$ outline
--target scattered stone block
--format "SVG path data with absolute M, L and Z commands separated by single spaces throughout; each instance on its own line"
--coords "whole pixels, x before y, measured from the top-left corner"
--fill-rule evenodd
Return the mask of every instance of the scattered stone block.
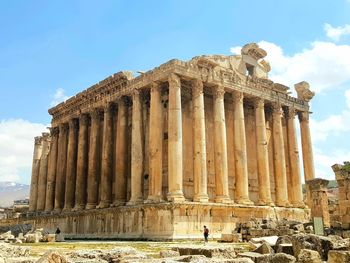
M 257 238 L 253 238 L 250 240 L 254 243 L 262 243 L 263 241 L 268 243 L 271 246 L 275 246 L 276 243 L 278 239 L 278 236 L 266 236 L 264 237 Z
M 321 256 L 324 259 L 322 245 L 319 236 L 311 234 L 297 234 L 290 237 L 292 238 L 291 242 L 292 241 L 294 256 L 297 257 L 302 249 L 308 249 L 317 251 Z
M 283 253 L 291 255 L 294 255 L 293 246 L 292 244 L 279 244 L 276 248 L 276 253 Z
M 58 242 L 64 242 L 65 240 L 64 236 L 61 232 L 60 234 L 55 234 L 55 241 Z
M 178 251 L 170 250 L 161 250 L 159 253 L 161 258 L 175 257 L 180 256 L 180 253 Z
M 239 254 L 238 253 L 238 257 L 244 258 L 248 258 L 252 260 L 253 262 L 257 262 L 257 258 L 260 258 L 265 256 L 259 253 L 253 252 L 244 252 Z
M 277 254 L 267 255 L 262 256 L 264 257 L 257 258 L 256 263 L 294 263 L 296 262 L 296 258 L 294 256 L 282 253 L 275 253 Z
M 350 251 L 340 251 L 332 250 L 328 252 L 328 259 L 327 263 L 349 263 L 350 261 Z
M 268 244 L 269 243 L 264 242 L 262 244 L 253 251 L 254 252 L 262 254 L 273 254 L 274 252 L 273 248 Z
M 58 252 L 57 251 L 53 252 L 50 251 L 46 253 L 36 262 L 39 263 L 68 263 L 67 259 L 62 255 Z
M 221 237 L 220 242 L 226 242 L 231 243 L 236 242 L 234 243 L 241 242 L 242 240 L 242 235 L 237 233 L 235 234 L 222 234 Z
M 306 249 L 302 249 L 299 254 L 298 257 L 298 263 L 322 263 L 322 261 L 320 255 L 317 251 Z

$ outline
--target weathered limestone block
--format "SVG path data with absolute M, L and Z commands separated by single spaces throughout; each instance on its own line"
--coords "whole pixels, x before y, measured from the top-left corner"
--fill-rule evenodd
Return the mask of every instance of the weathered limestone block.
M 296 258 L 293 256 L 287 254 L 281 253 L 276 253 L 278 254 L 266 255 L 261 256 L 263 257 L 258 257 L 255 262 L 258 263 L 292 263 L 296 262 Z
M 320 256 L 318 252 L 316 251 L 311 250 L 307 249 L 302 249 L 299 254 L 298 257 L 298 263 L 322 263 L 321 257 Z
M 292 236 L 292 240 L 294 255 L 296 257 L 298 257 L 302 249 L 307 249 L 316 251 L 320 254 L 322 258 L 326 258 L 323 255 L 323 251 L 322 244 L 320 238 L 316 235 L 297 234 Z
M 331 250 L 328 254 L 328 263 L 349 263 L 350 261 L 350 251 L 340 251 Z
M 264 242 L 262 244 L 253 251 L 254 252 L 262 254 L 273 254 L 274 252 L 273 248 L 268 244 L 269 243 Z
M 159 252 L 159 256 L 162 258 L 175 257 L 180 256 L 180 255 L 179 251 L 171 250 L 162 250 Z
M 57 251 L 53 252 L 50 251 L 46 253 L 36 262 L 39 263 L 68 263 L 67 259 L 62 255 L 58 252 Z
M 220 242 L 228 242 L 232 243 L 233 242 L 241 242 L 242 240 L 242 235 L 237 233 L 238 234 L 222 234 L 221 237 Z
M 235 258 L 236 254 L 233 248 L 220 248 L 212 247 L 194 246 L 190 247 L 186 246 L 187 247 L 175 247 L 173 248 L 174 250 L 179 252 L 181 256 L 186 255 L 203 255 L 209 258 Z

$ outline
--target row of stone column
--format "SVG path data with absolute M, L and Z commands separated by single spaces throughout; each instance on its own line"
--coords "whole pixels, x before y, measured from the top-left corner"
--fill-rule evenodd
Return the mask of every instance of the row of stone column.
M 127 184 L 127 107 L 123 98 L 117 102 L 118 108 L 117 125 L 113 125 L 114 103 L 109 103 L 104 110 L 96 109 L 51 129 L 51 141 L 50 154 L 44 153 L 42 144 L 36 141 L 34 154 L 30 203 L 30 211 L 52 211 L 90 209 L 98 207 L 103 208 L 113 205 L 125 204 Z M 249 195 L 247 153 L 243 99 L 245 95 L 241 92 L 233 92 L 234 114 L 235 179 L 236 183 L 234 201 L 229 198 L 228 177 L 228 166 L 224 99 L 225 91 L 222 86 L 213 87 L 213 95 L 215 158 L 215 202 L 226 203 L 252 204 Z M 273 135 L 275 182 L 276 190 L 276 205 L 303 207 L 303 201 L 297 140 L 294 119 L 296 114 L 293 108 L 289 108 L 282 119 L 283 109 L 277 102 L 273 107 Z M 172 201 L 184 201 L 183 189 L 181 81 L 177 75 L 171 74 L 168 80 L 169 87 L 168 118 L 168 189 L 167 200 Z M 150 90 L 149 157 L 149 194 L 147 200 L 152 203 L 162 201 L 163 135 L 163 107 L 161 99 L 161 85 L 152 82 Z M 208 202 L 207 182 L 205 123 L 203 84 L 201 80 L 192 80 L 194 167 L 194 202 Z M 131 175 L 131 190 L 129 204 L 135 204 L 143 201 L 142 185 L 144 161 L 142 125 L 142 104 L 139 90 L 134 90 L 132 94 Z M 257 97 L 254 101 L 255 115 L 259 196 L 258 205 L 273 205 L 271 196 L 269 163 L 264 100 Z M 313 173 L 312 152 L 307 112 L 299 113 L 303 148 L 304 168 L 306 179 L 312 179 Z M 282 120 L 286 119 L 287 138 L 284 138 Z M 103 134 L 101 134 L 100 124 L 103 115 L 104 121 Z M 113 169 L 115 173 L 115 189 L 112 189 L 113 181 Z M 36 172 L 47 169 L 47 174 Z M 49 157 L 46 163 L 41 166 L 41 162 Z M 115 154 L 113 155 L 114 137 L 115 139 Z M 287 188 L 287 180 L 292 184 Z M 91 119 L 91 126 L 89 130 L 89 119 Z M 101 137 L 103 147 L 100 149 Z M 285 167 L 289 167 L 288 174 Z M 114 191 L 114 200 L 111 199 Z

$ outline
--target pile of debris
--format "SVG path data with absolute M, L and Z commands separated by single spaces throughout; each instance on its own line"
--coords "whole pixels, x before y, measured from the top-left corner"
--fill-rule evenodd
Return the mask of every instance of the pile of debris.
M 51 234 L 47 231 L 42 228 L 38 229 L 32 230 L 26 233 L 27 234 L 19 233 L 15 238 L 15 236 L 11 231 L 11 230 L 4 233 L 0 234 L 0 241 L 2 241 L 6 243 L 28 243 L 49 242 L 63 242 L 65 237 L 61 234 Z

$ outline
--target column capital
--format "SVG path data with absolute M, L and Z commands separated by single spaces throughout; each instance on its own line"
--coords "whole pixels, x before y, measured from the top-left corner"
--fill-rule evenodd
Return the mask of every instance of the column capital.
M 93 109 L 92 109 L 90 113 L 91 119 L 96 119 L 94 120 L 99 119 L 100 119 L 102 115 L 102 109 L 100 108 L 95 108 Z
M 223 86 L 219 85 L 217 86 L 213 89 L 213 94 L 214 98 L 221 98 L 219 99 L 223 98 L 222 99 L 224 98 L 225 90 Z
M 180 88 L 181 86 L 181 81 L 179 76 L 173 73 L 171 75 L 170 73 L 168 80 L 169 84 L 169 88 Z
M 264 108 L 265 103 L 264 99 L 256 97 L 256 98 L 253 99 L 253 104 L 255 108 Z
M 232 97 L 234 101 L 234 103 L 236 103 L 243 102 L 243 98 L 244 98 L 243 92 L 240 91 L 236 91 L 232 93 Z
M 277 114 L 282 116 L 283 115 L 283 111 L 281 103 L 277 102 L 275 103 L 273 103 L 271 109 L 272 107 L 272 112 L 273 114 Z
M 49 128 L 51 136 L 53 137 L 58 135 L 59 131 L 59 129 L 56 125 L 56 127 L 53 127 Z
M 35 137 L 34 138 L 35 145 L 41 145 L 43 137 L 42 139 L 42 136 L 37 136 Z
M 68 131 L 69 126 L 68 123 L 60 123 L 59 126 L 59 130 L 60 134 L 61 132 L 65 132 Z
M 150 85 L 150 89 L 151 93 L 159 91 L 160 86 L 159 83 L 156 82 L 152 82 Z
M 79 123 L 82 125 L 87 125 L 88 123 L 89 117 L 88 119 L 88 114 L 81 114 L 79 118 Z
M 294 107 L 289 107 L 287 108 L 285 114 L 286 112 L 286 118 L 289 119 L 294 119 L 295 115 L 296 115 L 296 111 Z
M 298 112 L 298 117 L 300 122 L 304 122 L 309 123 L 309 112 Z
M 192 92 L 193 96 L 197 96 L 201 94 L 203 94 L 203 83 L 202 81 L 198 79 L 195 79 L 191 81 L 192 87 Z

